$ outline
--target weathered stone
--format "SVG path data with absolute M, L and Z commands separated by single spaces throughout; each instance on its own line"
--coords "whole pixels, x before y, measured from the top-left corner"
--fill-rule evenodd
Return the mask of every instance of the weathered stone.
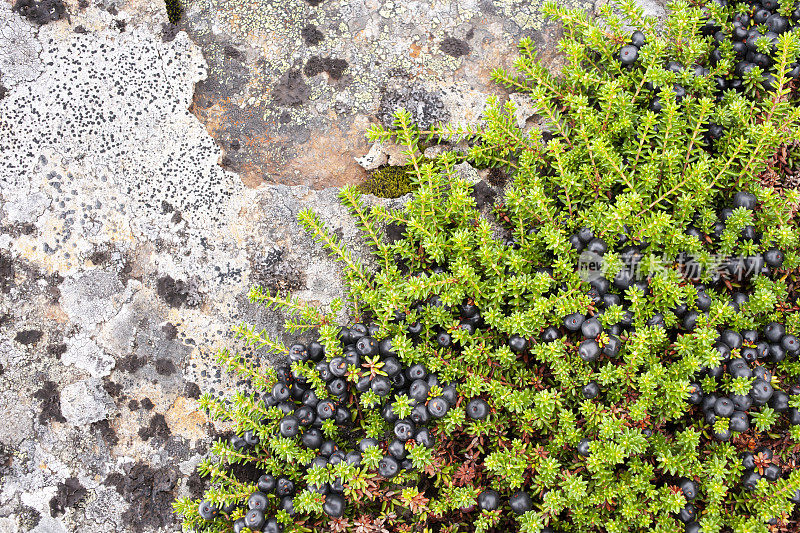
M 99 380 L 93 379 L 89 380 L 83 380 L 64 387 L 61 393 L 61 411 L 67 422 L 76 426 L 84 426 L 105 419 L 113 408 L 114 404 L 107 392 L 103 389 Z

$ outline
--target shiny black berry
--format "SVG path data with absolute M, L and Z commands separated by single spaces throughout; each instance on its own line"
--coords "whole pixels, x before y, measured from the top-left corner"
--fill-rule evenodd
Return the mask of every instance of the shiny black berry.
M 518 354 L 524 352 L 527 346 L 527 339 L 519 335 L 515 334 L 509 338 L 508 345 L 512 352 Z
M 335 518 L 339 518 L 343 516 L 346 506 L 344 497 L 336 493 L 331 493 L 326 496 L 323 506 L 323 511 L 329 516 Z
M 281 477 L 277 479 L 276 490 L 276 494 L 280 497 L 289 496 L 293 494 L 295 487 L 294 482 L 289 479 L 285 477 Z
M 415 432 L 415 427 L 413 423 L 409 420 L 404 419 L 402 420 L 398 420 L 394 425 L 394 434 L 396 438 L 404 442 L 412 438 Z
M 564 327 L 570 331 L 578 331 L 585 320 L 585 316 L 580 313 L 576 313 L 566 316 L 564 322 Z
M 729 430 L 740 433 L 748 430 L 750 426 L 748 416 L 746 412 L 740 411 L 734 411 L 730 418 L 729 425 Z
M 335 415 L 335 405 L 332 401 L 328 400 L 323 400 L 318 403 L 316 407 L 317 416 L 321 419 L 324 420 L 331 418 Z
M 761 478 L 760 474 L 754 471 L 748 471 L 743 474 L 741 480 L 742 484 L 746 490 L 751 491 L 755 490 L 758 482 Z
M 687 500 L 694 500 L 697 496 L 697 487 L 696 483 L 692 480 L 685 479 L 680 482 L 679 487 Z
M 466 411 L 468 416 L 472 419 L 477 420 L 482 420 L 486 418 L 489 412 L 489 406 L 484 400 L 480 399 L 473 399 L 468 403 Z
M 248 497 L 247 505 L 248 509 L 257 509 L 265 512 L 267 508 L 268 504 L 268 499 L 265 493 L 258 491 L 260 492 L 255 492 Z
M 356 350 L 359 355 L 363 357 L 371 357 L 377 355 L 379 350 L 379 344 L 374 338 L 367 336 L 359 338 L 355 345 Z
M 593 339 L 589 339 L 582 341 L 578 348 L 578 354 L 583 361 L 587 362 L 591 362 L 596 361 L 600 353 L 600 349 L 598 343 Z
M 638 58 L 638 54 L 639 50 L 636 46 L 632 45 L 625 45 L 620 51 L 619 57 L 620 61 L 623 65 L 631 65 L 635 63 Z
M 577 451 L 579 455 L 586 457 L 590 456 L 590 445 L 591 441 L 588 439 L 582 439 L 577 446 Z
M 244 518 L 245 524 L 246 527 L 254 531 L 260 530 L 264 526 L 265 522 L 265 517 L 263 511 L 256 509 L 252 509 L 247 512 Z
M 392 478 L 398 474 L 400 465 L 393 457 L 389 456 L 384 456 L 379 463 L 378 470 L 379 474 L 383 477 L 388 479 Z
M 600 391 L 599 385 L 595 381 L 591 381 L 582 387 L 582 395 L 587 399 L 594 399 L 599 395 Z
M 279 427 L 280 434 L 284 437 L 289 438 L 295 437 L 299 432 L 299 422 L 297 418 L 293 415 L 286 415 L 281 421 Z
M 735 194 L 733 200 L 732 204 L 734 209 L 737 208 L 742 207 L 749 210 L 753 210 L 757 204 L 757 198 L 754 194 L 741 191 Z M 758 22 L 759 25 L 763 22 Z
M 449 408 L 449 404 L 443 397 L 437 397 L 430 400 L 427 405 L 427 409 L 431 416 L 435 418 L 440 418 L 444 417 L 447 413 Z
M 205 520 L 212 520 L 218 515 L 219 511 L 217 507 L 208 500 L 205 500 L 199 503 L 198 512 L 199 516 Z
M 529 495 L 523 491 L 518 491 L 509 498 L 509 504 L 512 511 L 518 515 L 521 515 L 529 511 L 533 508 L 533 502 Z
M 482 510 L 486 510 L 490 511 L 498 508 L 500 504 L 500 496 L 498 492 L 490 489 L 481 492 L 477 498 L 478 504 Z
M 392 386 L 392 382 L 387 377 L 380 375 L 376 375 L 372 380 L 371 386 L 371 390 L 377 395 L 383 397 L 387 396 L 391 392 Z

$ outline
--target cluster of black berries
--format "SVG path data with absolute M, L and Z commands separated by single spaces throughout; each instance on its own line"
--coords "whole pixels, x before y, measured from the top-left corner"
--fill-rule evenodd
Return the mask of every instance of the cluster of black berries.
M 786 392 L 774 389 L 772 375 L 762 363 L 776 364 L 787 358 L 797 358 L 800 353 L 800 341 L 793 335 L 786 333 L 784 325 L 773 321 L 760 332 L 752 330 L 738 332 L 730 330 L 723 331 L 715 345 L 720 357 L 719 364 L 694 375 L 697 381 L 691 384 L 690 403 L 702 406 L 706 421 L 712 424 L 720 417 L 729 419 L 729 430 L 715 433 L 715 438 L 724 441 L 731 438 L 731 432 L 743 432 L 750 428 L 749 412 L 767 404 L 778 413 L 786 413 L 790 424 L 797 425 L 800 421 L 797 409 L 788 407 L 789 395 L 798 393 L 796 384 Z M 621 348 L 620 334 L 633 331 L 630 303 L 625 300 L 625 291 L 632 287 L 645 294 L 649 291 L 648 279 L 636 279 L 638 261 L 648 247 L 647 243 L 633 244 L 624 233 L 618 238 L 619 255 L 625 266 L 610 280 L 598 274 L 590 282 L 589 296 L 595 308 L 592 316 L 576 313 L 565 317 L 563 325 L 566 332 L 579 334 L 577 353 L 585 362 L 593 362 L 603 355 L 613 359 Z M 775 248 L 743 258 L 728 258 L 720 269 L 710 272 L 711 281 L 708 286 L 699 283 L 699 273 L 683 269 L 684 276 L 698 291 L 693 305 L 682 304 L 671 310 L 679 320 L 679 326 L 669 332 L 674 336 L 681 331 L 693 331 L 701 314 L 708 315 L 712 301 L 706 289 L 715 288 L 728 293 L 726 283 L 746 283 L 747 279 L 758 274 L 775 275 L 783 263 L 783 253 Z M 757 206 L 757 198 L 750 193 L 738 192 L 734 196 L 731 206 L 720 210 L 718 222 L 714 226 L 712 235 L 706 235 L 691 225 L 687 232 L 706 244 L 721 237 L 726 228 L 726 222 L 737 207 L 753 211 Z M 699 381 L 706 376 L 721 382 L 727 375 L 730 379 L 743 378 L 753 379 L 748 394 L 718 395 L 714 393 L 705 394 Z M 595 236 L 590 229 L 584 228 L 569 237 L 572 246 L 579 252 L 587 251 L 601 257 L 609 250 L 608 242 Z M 625 311 L 620 322 L 604 328 L 598 319 L 608 307 L 621 305 Z M 729 304 L 738 312 L 740 306 L 749 300 L 746 292 L 732 291 Z M 594 380 L 583 385 L 582 391 L 584 398 L 593 399 L 601 393 L 600 388 Z M 754 226 L 746 226 L 741 232 L 741 239 L 761 243 L 761 236 Z M 542 341 L 551 341 L 561 337 L 561 331 L 551 327 L 544 331 Z M 664 315 L 655 312 L 646 325 L 665 327 Z M 579 445 L 578 450 L 583 456 L 588 454 L 588 440 Z M 677 261 L 684 268 L 689 262 L 684 256 Z M 525 346 L 512 338 L 512 348 Z
M 533 501 L 526 491 L 520 490 L 510 496 L 508 502 L 510 508 L 516 515 L 521 515 L 529 511 L 533 508 Z M 487 489 L 479 494 L 477 501 L 480 509 L 490 511 L 498 509 L 501 503 L 501 497 L 499 493 L 491 489 Z M 541 533 L 555 533 L 551 528 L 545 527 Z
M 440 384 L 437 374 L 429 372 L 421 363 L 405 367 L 399 360 L 390 339 L 377 340 L 378 326 L 358 323 L 349 328 L 343 327 L 338 335 L 344 354 L 326 361 L 324 347 L 318 342 L 292 345 L 289 349 L 288 362 L 315 362 L 318 374 L 331 398 L 319 398 L 305 377 L 284 366 L 276 368 L 278 380 L 262 399 L 267 407 L 277 407 L 283 414 L 278 426 L 278 434 L 285 438 L 296 438 L 304 447 L 317 452 L 309 467 L 323 467 L 343 462 L 358 466 L 362 463 L 362 453 L 372 446 L 380 446 L 385 453 L 378 466 L 378 473 L 389 480 L 403 470 L 413 470 L 413 464 L 408 455 L 406 444 L 413 440 L 415 446 L 433 447 L 434 439 L 426 425 L 432 420 L 444 417 L 458 400 L 455 384 Z M 393 428 L 393 437 L 382 442 L 371 438 L 361 439 L 356 450 L 344 452 L 336 442 L 324 438 L 321 428 L 324 420 L 333 419 L 338 427 L 351 424 L 351 388 L 360 393 L 371 391 L 381 398 L 405 396 L 412 410 L 407 418 L 400 419 L 388 401 L 381 410 L 381 415 Z M 247 514 L 234 522 L 234 532 L 241 531 L 244 527 L 265 533 L 281 530 L 275 518 L 267 518 L 270 493 L 278 497 L 278 508 L 295 515 L 292 498 L 296 487 L 290 479 L 266 474 L 259 479 L 258 491 L 249 496 Z M 339 479 L 321 486 L 307 486 L 309 490 L 324 495 L 323 512 L 334 518 L 343 516 L 346 506 L 343 481 Z M 484 419 L 488 414 L 490 406 L 482 399 L 473 399 L 466 407 L 467 415 L 473 419 Z M 231 438 L 231 445 L 238 450 L 258 443 L 258 437 L 250 431 Z M 204 519 L 217 519 L 220 510 L 206 500 L 200 503 L 199 514 Z M 477 325 L 477 307 L 463 305 L 465 325 Z M 446 332 L 436 335 L 437 344 L 444 347 L 450 346 L 451 338 Z M 418 322 L 408 326 L 409 334 L 418 340 L 423 331 Z M 355 383 L 346 378 L 352 374 L 360 374 Z M 222 509 L 226 514 L 234 509 Z
M 746 490 L 751 491 L 755 490 L 760 479 L 765 479 L 770 482 L 776 481 L 781 477 L 783 473 L 780 467 L 772 462 L 773 456 L 773 451 L 766 447 L 758 448 L 755 453 L 747 452 L 740 453 L 741 464 L 745 468 L 745 472 L 741 479 L 742 484 Z
M 714 393 L 705 394 L 699 381 L 691 384 L 690 403 L 701 406 L 706 421 L 712 425 L 721 417 L 729 420 L 729 429 L 721 432 L 714 432 L 714 439 L 725 442 L 731 438 L 731 432 L 744 432 L 750 428 L 749 413 L 767 404 L 777 413 L 786 413 L 791 425 L 800 425 L 800 416 L 797 409 L 789 407 L 789 396 L 800 394 L 800 386 L 795 385 L 789 388 L 787 392 L 775 390 L 772 384 L 772 373 L 759 363 L 763 360 L 778 362 L 788 356 L 796 358 L 800 350 L 800 343 L 796 337 L 786 333 L 783 325 L 773 322 L 766 326 L 760 336 L 757 331 L 749 330 L 738 332 L 727 330 L 722 332 L 715 346 L 720 355 L 720 363 L 717 367 L 705 369 L 697 377 L 706 376 L 720 382 L 726 373 L 731 379 L 743 378 L 752 380 L 748 394 L 738 394 L 718 395 Z
M 760 3 L 752 1 L 748 2 L 751 7 L 749 11 L 740 12 L 734 16 L 732 26 L 726 30 L 711 17 L 706 20 L 702 29 L 703 34 L 712 37 L 714 48 L 705 67 L 701 64 L 685 66 L 675 60 L 667 62 L 664 69 L 677 73 L 681 73 L 688 68 L 695 77 L 707 77 L 711 72 L 707 66 L 716 65 L 723 57 L 720 45 L 731 41 L 737 62 L 733 72 L 723 78 L 719 76 L 714 78 L 718 101 L 725 90 L 734 90 L 741 93 L 746 89 L 745 81 L 749 74 L 756 67 L 760 67 L 762 74 L 761 84 L 765 90 L 775 90 L 777 78 L 769 70 L 773 63 L 772 58 L 767 54 L 758 51 L 757 42 L 763 37 L 770 43 L 774 53 L 780 33 L 800 29 L 800 8 L 795 9 L 790 19 L 777 13 L 779 5 L 778 0 L 764 0 Z M 621 64 L 632 69 L 638 60 L 640 48 L 646 44 L 645 34 L 637 30 L 631 36 L 630 43 L 620 49 L 618 58 Z M 721 138 L 724 132 L 723 127 L 711 122 L 707 126 L 705 137 L 710 149 L 713 141 Z M 675 94 L 676 101 L 680 102 L 687 94 L 686 87 L 676 83 L 672 89 Z M 649 103 L 650 111 L 659 112 L 664 108 L 660 96 L 654 96 Z M 793 63 L 789 74 L 790 78 L 800 79 L 800 63 Z M 651 92 L 660 89 L 649 81 L 646 86 Z M 727 0 L 715 0 L 722 5 L 727 5 Z M 762 34 L 760 30 L 765 28 L 766 32 Z
M 679 520 L 685 524 L 685 533 L 702 533 L 700 524 L 696 521 L 698 514 L 697 508 L 691 502 L 696 499 L 698 491 L 697 485 L 694 481 L 687 479 L 682 479 L 678 482 L 678 486 L 688 503 L 679 511 L 677 516 Z
M 711 284 L 715 285 L 726 279 L 732 282 L 740 282 L 750 277 L 760 274 L 768 276 L 783 265 L 784 255 L 778 248 L 772 247 L 764 252 L 745 257 L 737 256 L 728 258 L 720 263 L 717 268 L 709 271 Z M 687 228 L 686 235 L 697 239 L 703 244 L 711 247 L 712 243 L 719 243 L 726 229 L 728 219 L 733 215 L 734 209 L 743 208 L 752 211 L 756 208 L 757 198 L 752 193 L 739 192 L 734 195 L 731 206 L 720 210 L 717 214 L 717 219 L 709 235 L 701 231 L 696 227 L 696 220 Z M 698 270 L 699 264 L 695 263 L 684 255 L 678 258 L 678 263 L 682 268 L 684 276 L 696 282 L 701 274 Z M 761 244 L 763 235 L 752 225 L 748 225 L 741 229 L 739 236 L 742 241 L 751 241 L 756 244 Z M 748 296 L 735 291 L 730 304 L 738 311 L 738 306 L 746 300 Z
M 767 71 L 774 63 L 770 56 L 758 50 L 757 43 L 763 36 L 770 44 L 773 53 L 780 35 L 788 31 L 796 31 L 800 17 L 800 8 L 796 8 L 789 19 L 778 13 L 779 4 L 778 0 L 763 0 L 756 2 L 751 0 L 745 3 L 750 5 L 750 10 L 738 12 L 733 18 L 733 25 L 726 30 L 710 17 L 701 29 L 705 35 L 713 36 L 715 48 L 711 53 L 710 60 L 714 65 L 722 59 L 721 44 L 731 41 L 737 62 L 733 74 L 727 79 L 718 79 L 717 84 L 720 90 L 729 89 L 740 91 L 744 89 L 744 81 L 748 73 L 758 66 L 763 72 L 762 84 L 766 90 L 773 90 L 776 85 L 776 77 Z M 791 66 L 790 76 L 796 79 L 800 78 L 800 64 L 794 62 Z M 762 29 L 766 30 L 762 35 Z

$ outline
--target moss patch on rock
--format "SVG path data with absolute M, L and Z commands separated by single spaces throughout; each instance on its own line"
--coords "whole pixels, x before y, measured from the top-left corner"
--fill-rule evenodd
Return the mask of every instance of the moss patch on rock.
M 359 190 L 363 193 L 372 195 L 383 198 L 397 198 L 415 190 L 416 188 L 412 182 L 411 177 L 413 174 L 413 165 L 393 165 L 381 167 L 370 172 L 366 181 L 359 186 Z
M 181 19 L 184 13 L 184 8 L 179 0 L 165 0 L 165 4 L 169 22 L 172 24 L 177 24 Z

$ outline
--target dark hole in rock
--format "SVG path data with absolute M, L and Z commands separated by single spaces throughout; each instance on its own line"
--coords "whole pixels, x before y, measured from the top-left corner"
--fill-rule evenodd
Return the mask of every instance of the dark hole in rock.
M 176 371 L 176 366 L 172 361 L 168 359 L 163 358 L 159 359 L 155 362 L 155 368 L 156 372 L 160 375 L 168 376 L 174 374 Z
M 178 329 L 173 323 L 167 322 L 162 328 L 162 332 L 163 332 L 167 340 L 173 340 L 177 338 L 178 333 Z
M 15 269 L 11 258 L 1 253 L 0 254 L 0 292 L 8 293 L 14 281 Z
M 309 46 L 313 46 L 317 45 L 324 39 L 324 35 L 322 33 L 317 27 L 311 24 L 304 26 L 301 30 L 301 35 L 304 40 L 305 44 Z
M 226 45 L 223 50 L 226 57 L 232 59 L 240 60 L 244 58 L 244 53 L 234 47 L 230 45 Z
M 348 63 L 344 59 L 330 58 L 326 58 L 325 70 L 333 80 L 339 80 L 343 74 L 344 70 L 348 67 Z
M 184 286 L 184 282 L 179 280 L 178 281 L 174 280 L 171 276 L 167 275 L 162 277 L 157 280 L 157 294 L 171 307 L 179 307 L 186 301 L 186 292 Z
M 112 447 L 118 444 L 119 440 L 115 431 L 111 426 L 109 420 L 106 419 L 99 421 L 90 424 L 100 434 L 101 438 L 105 441 L 108 446 Z
M 108 253 L 102 250 L 96 250 L 88 257 L 89 261 L 95 265 L 100 265 L 108 261 L 109 258 Z
M 473 187 L 472 195 L 476 202 L 477 207 L 480 209 L 487 205 L 491 206 L 497 194 L 490 186 L 483 181 L 476 183 Z
M 39 330 L 25 330 L 17 332 L 14 340 L 24 345 L 28 345 L 35 344 L 42 338 L 43 332 Z
M 120 397 L 123 387 L 121 384 L 114 382 L 107 378 L 105 378 L 102 385 L 104 389 L 111 397 L 115 398 Z
M 140 357 L 135 354 L 130 354 L 117 361 L 116 368 L 122 371 L 133 373 L 137 371 L 145 365 L 147 361 L 145 357 Z
M 332 80 L 339 80 L 343 74 L 344 70 L 348 67 L 348 63 L 342 59 L 327 57 L 323 58 L 318 56 L 313 56 L 308 59 L 304 68 L 304 74 L 308 77 L 312 77 L 326 71 Z
M 321 73 L 325 70 L 324 61 L 322 57 L 316 56 L 311 56 L 307 61 L 305 65 L 303 70 L 304 74 L 308 77 L 312 77 L 317 75 Z
M 184 394 L 187 398 L 199 399 L 201 395 L 201 389 L 196 383 L 192 382 L 186 382 Z
M 64 514 L 67 508 L 75 507 L 87 494 L 87 490 L 81 485 L 78 479 L 74 477 L 66 478 L 64 483 L 57 483 L 57 493 L 49 502 L 51 516 L 54 517 Z
M 203 495 L 207 485 L 206 480 L 199 475 L 197 471 L 194 471 L 187 479 L 186 486 L 189 493 L 189 497 L 193 499 L 199 498 Z
M 156 469 L 145 463 L 140 462 L 133 465 L 126 465 L 123 473 L 111 473 L 104 482 L 105 485 L 114 486 L 117 491 L 130 506 L 122 515 L 122 521 L 130 531 L 141 531 L 160 528 L 174 523 L 174 516 L 171 508 L 178 479 L 178 470 L 174 467 L 165 467 Z
M 470 46 L 466 41 L 451 37 L 447 37 L 440 43 L 440 49 L 446 54 L 456 58 L 464 56 L 470 53 Z
M 404 238 L 406 229 L 404 224 L 401 224 L 392 222 L 385 226 L 385 233 L 387 240 L 391 243 L 396 242 Z
M 144 398 L 139 402 L 141 406 L 141 407 L 148 411 L 153 409 L 154 407 L 154 403 L 148 398 Z
M 65 353 L 67 349 L 66 343 L 60 343 L 58 344 L 51 344 L 47 350 L 50 355 L 55 357 L 59 357 Z
M 55 382 L 46 379 L 42 385 L 42 387 L 34 393 L 34 398 L 40 400 L 42 403 L 41 411 L 38 417 L 39 422 L 44 425 L 51 420 L 58 422 L 65 422 L 66 420 L 63 416 L 60 407 L 60 392 Z
M 66 17 L 66 5 L 60 0 L 43 0 L 39 1 L 31 0 L 17 0 L 11 10 L 26 18 L 32 23 L 40 26 L 59 19 Z
M 310 89 L 304 80 L 300 71 L 295 69 L 291 69 L 284 74 L 272 92 L 272 97 L 278 105 L 289 106 L 297 106 L 307 101 L 310 93 Z
M 163 414 L 157 413 L 151 418 L 149 425 L 146 427 L 139 428 L 138 435 L 142 440 L 147 441 L 152 438 L 155 440 L 164 440 L 170 436 L 171 432 L 166 422 Z
M 488 173 L 487 178 L 490 184 L 497 187 L 502 187 L 506 184 L 507 180 L 507 176 L 506 172 L 499 168 L 495 167 L 490 168 Z

